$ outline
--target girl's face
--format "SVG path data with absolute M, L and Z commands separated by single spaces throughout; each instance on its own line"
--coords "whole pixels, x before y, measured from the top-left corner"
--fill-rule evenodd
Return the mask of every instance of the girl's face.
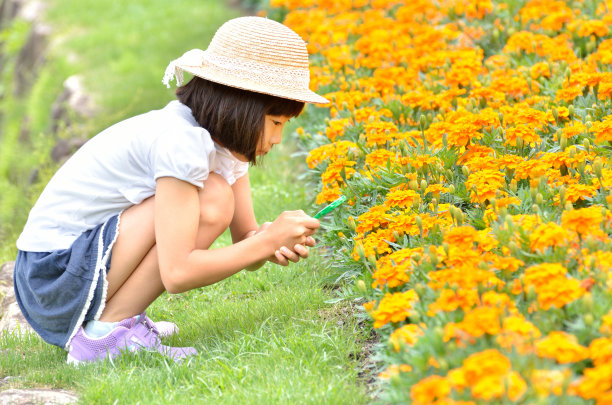
M 264 132 L 256 151 L 256 156 L 261 156 L 267 154 L 273 146 L 280 143 L 282 139 L 282 132 L 286 123 L 290 120 L 290 116 L 265 115 Z M 233 152 L 232 152 L 238 159 L 245 162 L 249 161 L 246 156 Z
M 282 139 L 282 132 L 285 125 L 290 119 L 291 117 L 287 116 L 265 115 L 264 133 L 256 152 L 257 156 L 265 155 L 270 151 L 273 146 L 280 143 Z

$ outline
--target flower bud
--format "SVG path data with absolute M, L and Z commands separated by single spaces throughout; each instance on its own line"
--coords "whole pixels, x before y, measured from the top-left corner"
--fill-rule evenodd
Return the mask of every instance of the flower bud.
M 418 184 L 416 180 L 411 180 L 409 183 L 409 188 L 414 191 L 417 191 L 418 189 Z
M 470 173 L 470 171 L 468 167 L 466 166 L 462 166 L 462 171 L 464 175 L 464 176 L 468 177 Z
M 422 191 L 425 191 L 428 186 L 428 185 L 427 181 L 423 179 L 422 181 L 421 179 L 420 186 Z
M 583 141 L 583 145 L 586 151 L 589 152 L 590 147 L 590 143 L 588 139 L 585 138 Z
M 566 190 L 566 188 L 563 184 L 559 189 L 559 194 L 560 204 L 565 204 Z
M 568 108 L 569 115 L 570 119 L 573 118 L 575 112 L 575 108 L 574 105 L 569 105 Z
M 514 179 L 512 179 L 509 186 L 511 191 L 516 194 L 518 189 L 518 185 L 516 180 Z
M 556 121 L 560 120 L 559 119 L 559 114 L 557 108 L 553 107 L 552 110 L 552 114 Z
M 460 226 L 462 226 L 464 222 L 464 216 L 463 212 L 459 209 L 458 208 L 456 215 L 457 224 Z
M 361 242 L 357 242 L 356 247 L 356 251 L 360 259 L 363 259 L 365 256 L 365 250 L 363 245 Z
M 576 152 L 576 148 L 572 145 L 569 149 L 569 158 L 573 159 L 574 157 L 575 159 Z
M 376 258 L 374 254 L 369 254 L 371 255 L 368 255 L 367 259 L 369 263 L 372 267 L 372 268 L 376 268 L 377 262 L 376 263 Z
M 542 205 L 544 201 L 543 196 L 542 194 L 538 192 L 536 195 L 536 204 L 541 205 Z
M 423 130 L 426 128 L 427 123 L 427 119 L 425 115 L 423 114 L 421 114 L 420 119 L 420 129 Z
M 573 209 L 573 205 L 570 201 L 566 202 L 565 206 L 565 210 L 570 211 Z
M 599 178 L 601 178 L 603 174 L 603 164 L 601 158 L 597 157 L 599 158 L 596 158 L 592 165 L 595 175 Z
M 454 194 L 456 190 L 454 185 L 452 184 L 447 188 L 449 189 L 449 193 L 452 194 Z
M 590 313 L 592 312 L 594 303 L 592 295 L 589 291 L 583 295 L 582 299 L 582 303 L 585 310 L 585 312 Z
M 367 290 L 366 284 L 365 284 L 364 280 L 360 279 L 361 280 L 358 280 L 356 284 L 357 288 L 360 292 L 365 293 Z
M 593 315 L 590 313 L 586 313 L 588 314 L 583 315 L 583 319 L 585 324 L 585 326 L 589 327 L 593 325 L 594 319 Z
M 351 215 L 347 220 L 348 225 L 351 230 L 354 231 L 356 230 L 356 224 L 355 220 Z
M 401 237 L 398 231 L 396 230 L 394 230 L 393 233 L 393 237 L 395 241 L 396 242 L 400 241 Z
M 563 152 L 567 147 L 568 141 L 568 140 L 564 133 L 560 137 L 560 147 Z

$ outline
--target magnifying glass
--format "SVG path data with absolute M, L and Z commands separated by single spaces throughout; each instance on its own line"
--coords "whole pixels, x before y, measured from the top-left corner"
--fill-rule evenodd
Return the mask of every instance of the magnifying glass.
M 318 219 L 319 218 L 325 215 L 330 212 L 334 209 L 336 208 L 346 201 L 346 197 L 344 196 L 340 196 L 340 197 L 332 202 L 314 215 L 313 217 Z

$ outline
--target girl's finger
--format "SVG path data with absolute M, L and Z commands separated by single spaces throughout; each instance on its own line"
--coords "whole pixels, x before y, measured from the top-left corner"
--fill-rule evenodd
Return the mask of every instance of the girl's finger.
M 293 262 L 297 262 L 299 261 L 299 257 L 297 253 L 292 251 L 286 247 L 282 246 L 279 252 L 289 260 Z
M 309 235 L 306 239 L 305 243 L 304 243 L 306 246 L 313 247 L 316 245 L 316 242 L 314 238 L 310 236 Z
M 294 247 L 294 251 L 302 258 L 307 258 L 309 254 L 309 252 L 308 248 L 301 244 L 296 244 Z
M 275 256 L 279 265 L 286 266 L 289 264 L 287 258 L 278 250 L 275 251 Z

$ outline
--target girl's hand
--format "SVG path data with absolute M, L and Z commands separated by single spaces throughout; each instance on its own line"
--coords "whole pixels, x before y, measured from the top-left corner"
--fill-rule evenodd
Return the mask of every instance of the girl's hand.
M 272 239 L 271 242 L 275 245 L 275 250 L 279 250 L 282 246 L 289 247 L 293 247 L 298 244 L 305 245 L 308 237 L 312 236 L 321 225 L 318 220 L 307 215 L 301 210 L 295 211 L 285 211 L 273 222 L 267 227 L 266 231 Z
M 312 247 L 315 246 L 316 242 L 310 235 L 304 244 L 296 244 L 292 250 L 284 246 L 279 249 L 275 251 L 275 255 L 269 260 L 272 262 L 283 266 L 287 266 L 291 262 L 297 263 L 301 259 L 306 259 L 309 255 L 309 251 L 308 247 Z

